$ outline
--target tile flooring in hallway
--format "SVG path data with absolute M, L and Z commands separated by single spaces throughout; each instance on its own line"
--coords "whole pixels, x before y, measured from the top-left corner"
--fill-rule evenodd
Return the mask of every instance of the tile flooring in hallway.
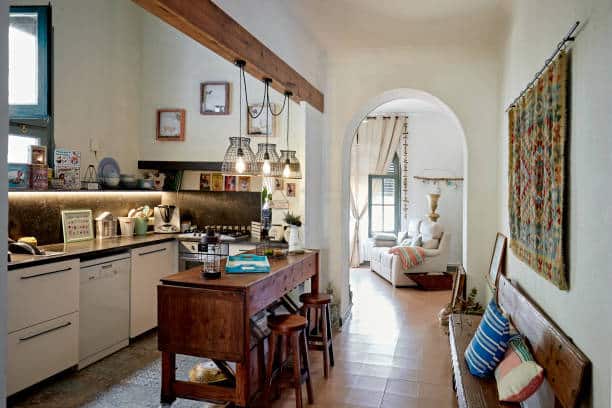
M 310 355 L 316 403 L 309 407 L 430 407 L 443 408 L 455 406 L 451 383 L 448 339 L 438 325 L 436 314 L 449 299 L 449 292 L 426 292 L 413 289 L 393 289 L 389 284 L 367 269 L 354 269 L 351 274 L 354 307 L 352 317 L 334 339 L 334 351 L 336 362 L 327 381 L 323 377 L 321 353 L 312 351 Z M 54 379 L 10 400 L 9 406 L 16 408 L 28 407 L 53 408 L 86 407 L 90 408 L 115 407 L 128 408 L 159 407 L 160 373 L 159 354 L 156 349 L 156 339 L 154 334 L 145 337 L 123 350 L 77 373 L 70 373 Z M 177 359 L 177 378 L 184 377 L 197 360 L 180 355 Z M 271 404 L 273 408 L 295 407 L 293 390 L 284 389 L 280 400 Z M 213 407 L 214 405 L 178 399 L 171 408 L 196 407 Z

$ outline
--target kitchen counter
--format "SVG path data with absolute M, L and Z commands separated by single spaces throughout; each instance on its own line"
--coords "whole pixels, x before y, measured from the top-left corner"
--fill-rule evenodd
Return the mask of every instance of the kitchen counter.
M 83 260 L 104 255 L 115 253 L 129 249 L 136 248 L 156 243 L 171 241 L 176 239 L 177 234 L 160 234 L 150 233 L 144 236 L 124 237 L 101 239 L 63 244 L 54 244 L 41 246 L 40 249 L 53 252 L 60 252 L 60 254 L 54 255 L 37 255 L 15 254 L 11 254 L 11 262 L 8 263 L 8 270 L 54 262 L 60 260 L 79 258 Z

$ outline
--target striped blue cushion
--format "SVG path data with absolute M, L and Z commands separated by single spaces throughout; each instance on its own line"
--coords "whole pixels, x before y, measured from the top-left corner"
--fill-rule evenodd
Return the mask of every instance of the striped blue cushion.
M 502 312 L 495 302 L 495 300 L 491 300 L 486 310 L 479 326 L 474 336 L 465 352 L 465 357 L 470 373 L 478 377 L 487 377 L 493 374 L 494 370 L 503 358 L 508 345 L 510 324 L 508 319 Z

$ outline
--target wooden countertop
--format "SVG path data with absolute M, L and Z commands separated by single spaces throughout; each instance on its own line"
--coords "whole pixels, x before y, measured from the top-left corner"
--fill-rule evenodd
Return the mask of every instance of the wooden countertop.
M 176 240 L 176 234 L 160 234 L 150 233 L 144 236 L 122 237 L 99 239 L 64 244 L 64 243 L 41 246 L 42 250 L 55 252 L 59 252 L 62 254 L 48 256 L 20 254 L 11 254 L 12 261 L 8 263 L 8 270 L 49 263 L 61 260 L 76 258 L 82 258 L 92 255 L 96 256 L 148 245 Z
M 227 274 L 224 270 L 225 266 L 223 260 L 221 277 L 217 279 L 205 279 L 200 276 L 201 268 L 197 267 L 168 276 L 160 280 L 164 284 L 169 285 L 190 287 L 208 289 L 242 291 L 279 272 L 284 270 L 288 267 L 300 263 L 305 260 L 315 257 L 318 252 L 317 250 L 306 250 L 304 254 L 299 254 L 289 255 L 283 259 L 279 259 L 269 258 L 271 271 L 266 273 Z

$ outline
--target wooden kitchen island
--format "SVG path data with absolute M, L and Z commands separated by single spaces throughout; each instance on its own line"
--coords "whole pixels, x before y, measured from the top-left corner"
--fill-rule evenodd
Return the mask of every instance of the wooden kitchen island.
M 227 274 L 223 272 L 220 278 L 215 280 L 206 280 L 200 277 L 200 268 L 198 267 L 163 278 L 158 288 L 158 347 L 162 354 L 162 378 L 161 401 L 169 404 L 178 397 L 202 400 L 229 401 L 240 407 L 248 407 L 262 388 L 265 370 L 265 339 L 252 334 L 252 317 L 282 299 L 293 289 L 311 278 L 311 293 L 319 293 L 319 251 L 308 251 L 303 254 L 288 256 L 285 260 L 270 259 L 271 272 L 254 274 Z M 213 385 L 176 380 L 176 353 L 211 359 L 231 379 L 223 385 Z M 226 362 L 236 362 L 235 375 Z

